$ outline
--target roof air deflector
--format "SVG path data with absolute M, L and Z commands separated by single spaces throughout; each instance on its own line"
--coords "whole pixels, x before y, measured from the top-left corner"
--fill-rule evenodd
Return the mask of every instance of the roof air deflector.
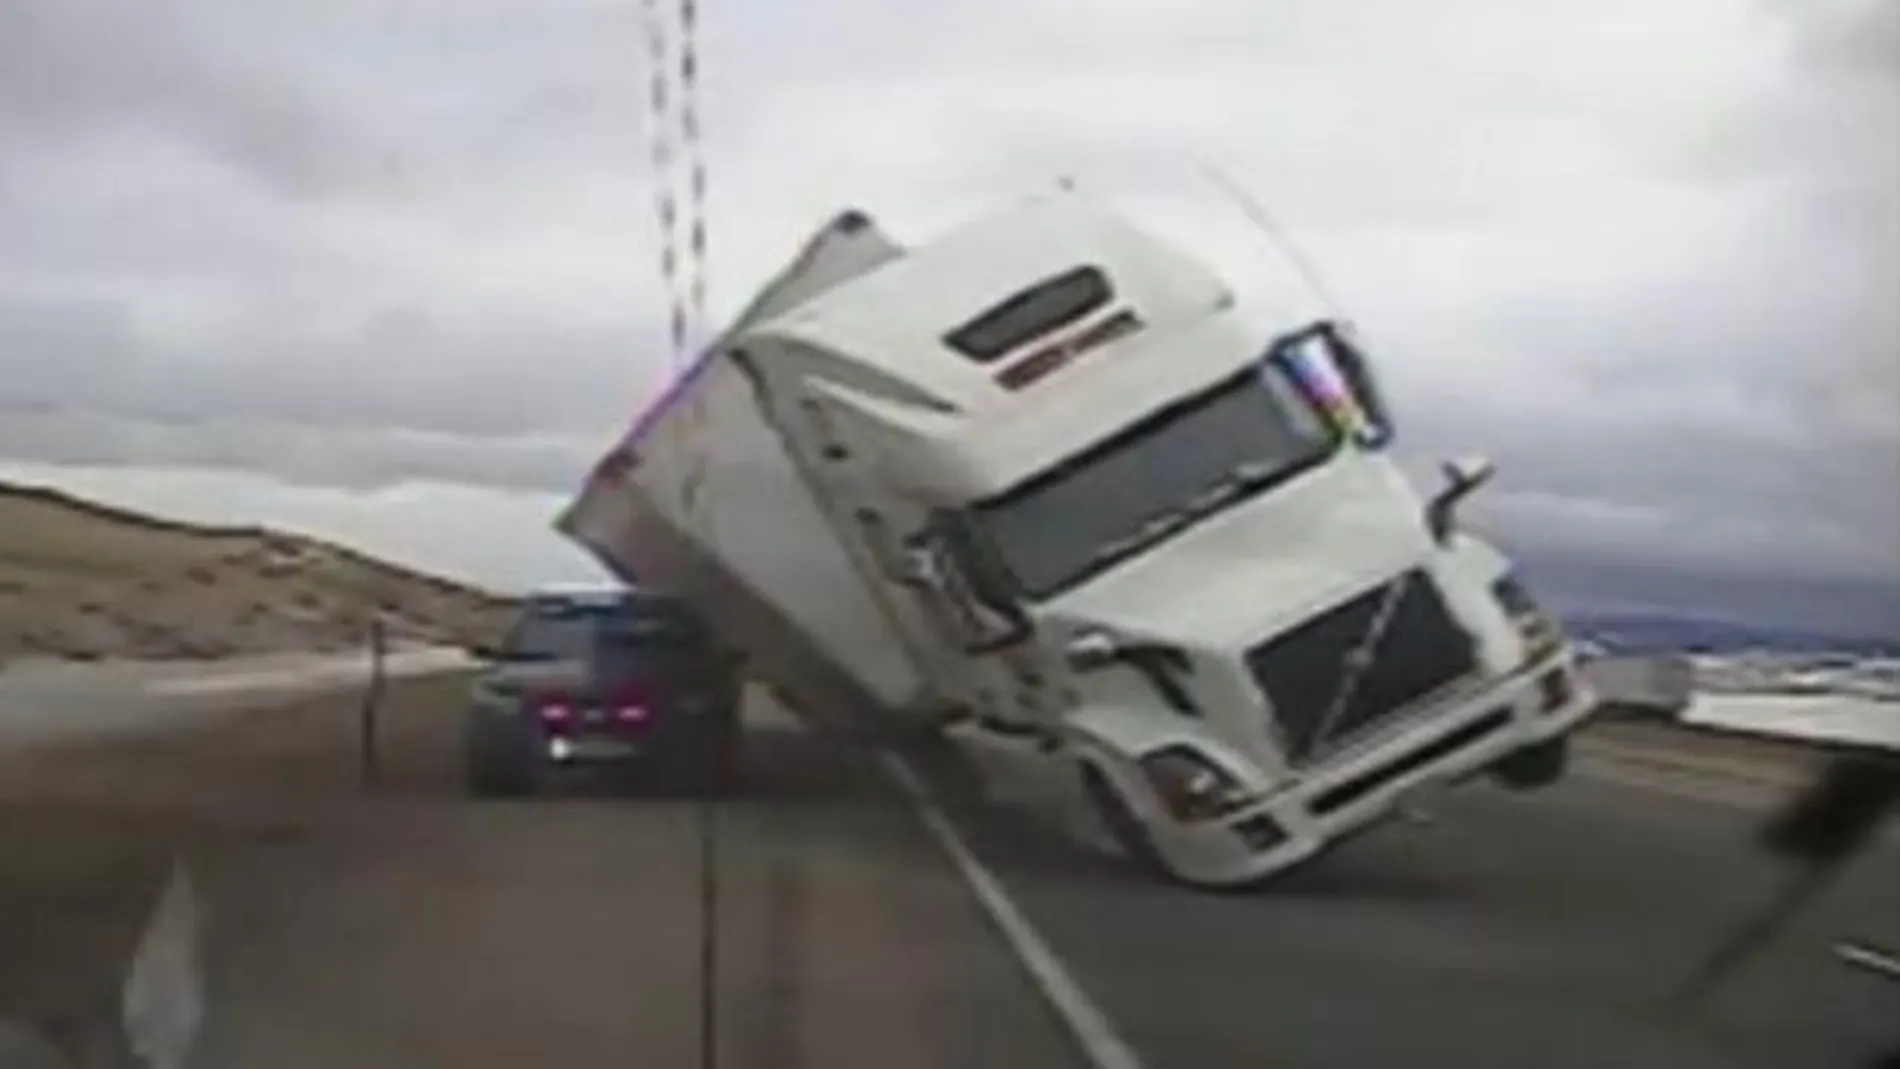
M 1036 339 L 1068 325 L 1109 304 L 1116 296 L 1106 274 L 1097 266 L 1081 266 L 1049 278 L 1015 294 L 945 334 L 943 342 L 981 365 L 990 363 Z

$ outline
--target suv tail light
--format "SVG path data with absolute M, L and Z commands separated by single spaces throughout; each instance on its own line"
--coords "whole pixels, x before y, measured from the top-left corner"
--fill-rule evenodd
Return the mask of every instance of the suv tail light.
M 564 701 L 556 700 L 543 702 L 538 708 L 539 716 L 545 721 L 552 723 L 564 723 L 572 718 L 573 711 L 571 705 Z
M 612 720 L 622 724 L 635 724 L 644 722 L 652 718 L 654 711 L 649 694 L 643 686 L 636 685 L 619 687 L 604 703 Z

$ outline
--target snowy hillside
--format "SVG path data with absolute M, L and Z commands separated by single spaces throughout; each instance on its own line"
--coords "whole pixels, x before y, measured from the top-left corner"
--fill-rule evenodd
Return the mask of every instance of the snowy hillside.
M 1659 717 L 1710 730 L 1761 735 L 1812 743 L 1848 743 L 1900 750 L 1900 658 L 1869 658 L 1845 654 L 1787 653 L 1752 651 L 1724 655 L 1618 654 L 1585 644 L 1585 674 L 1607 710 L 1646 719 Z
M 1699 689 L 1707 693 L 1827 696 L 1845 696 L 1900 702 L 1900 657 L 1859 657 L 1849 654 L 1793 654 L 1753 651 L 1736 654 L 1692 656 Z
M 1838 654 L 1778 654 L 1759 652 L 1734 655 L 1693 657 L 1697 695 L 1680 717 L 1685 723 L 1708 728 L 1791 737 L 1814 742 L 1854 743 L 1900 749 L 1900 658 L 1861 658 Z

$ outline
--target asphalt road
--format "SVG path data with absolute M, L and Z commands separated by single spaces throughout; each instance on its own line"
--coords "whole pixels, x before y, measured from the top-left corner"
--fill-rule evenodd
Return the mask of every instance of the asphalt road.
M 1863 1066 L 1900 1043 L 1900 988 L 1835 962 L 1829 947 L 1843 937 L 1900 946 L 1900 849 L 1891 833 L 1762 956 L 1691 1015 L 1672 1015 L 1669 997 L 1720 937 L 1776 893 L 1788 874 L 1749 845 L 1763 792 L 1589 761 L 1569 780 L 1546 792 L 1522 796 L 1474 785 L 1437 800 L 1426 823 L 1394 823 L 1346 845 L 1262 893 L 1192 896 L 1137 880 L 1005 818 L 964 815 L 978 849 L 1058 956 L 1149 1069 L 1349 1066 L 1806 1067 Z
M 1688 779 L 1664 770 L 1589 762 L 1564 785 L 1530 796 L 1471 786 L 1434 801 L 1428 824 L 1389 824 L 1259 893 L 1208 896 L 1155 885 L 1002 812 L 954 810 L 954 827 L 1143 1069 L 1365 1066 L 1857 1066 L 1900 1037 L 1900 991 L 1834 961 L 1829 946 L 1843 936 L 1900 944 L 1900 850 L 1891 834 L 1765 955 L 1691 1017 L 1670 1016 L 1666 996 L 1730 925 L 1774 894 L 1784 873 L 1748 847 L 1763 790 Z M 252 810 L 259 832 L 195 860 L 207 914 L 211 1008 L 194 1069 L 252 1066 L 695 1066 L 699 1016 L 698 811 L 684 800 L 626 795 L 582 779 L 556 796 L 516 803 L 469 802 L 458 788 L 452 688 L 435 687 L 426 703 L 398 701 L 390 712 L 392 781 L 376 794 L 349 793 L 347 720 L 312 706 L 325 729 L 300 735 L 293 722 L 241 717 L 216 730 L 256 736 L 178 765 L 194 785 L 236 766 L 265 769 L 217 796 Z M 1011 949 L 979 910 L 963 876 L 876 765 L 759 711 L 746 793 L 719 813 L 720 951 L 716 1026 L 723 1067 L 1073 1066 L 1082 1062 Z M 250 800 L 265 782 L 300 784 L 295 799 Z M 152 795 L 175 807 L 177 790 L 153 780 Z M 171 756 L 139 755 L 147 779 Z
M 142 796 L 176 807 L 242 809 L 253 833 L 188 858 L 206 921 L 203 954 L 207 1011 L 191 1069 L 271 1069 L 697 1066 L 701 1030 L 700 809 L 690 800 L 630 791 L 605 776 L 570 776 L 541 798 L 472 802 L 461 790 L 457 726 L 461 695 L 445 680 L 396 690 L 384 715 L 384 782 L 373 792 L 354 787 L 347 700 L 201 723 L 194 733 L 114 760 L 135 767 Z M 1079 1066 L 1058 1024 L 983 920 L 959 877 L 866 757 L 826 745 L 769 714 L 754 718 L 745 791 L 716 815 L 717 931 L 714 1029 L 722 1069 L 993 1066 L 999 1069 Z
M 357 778 L 354 693 L 271 700 L 230 716 L 192 715 L 101 734 L 79 729 L 0 750 L 0 848 L 26 886 L 0 885 L 0 1014 L 89 1045 L 123 975 L 127 897 L 155 894 L 154 839 L 175 844 L 189 871 L 203 924 L 196 942 L 207 1009 L 190 1068 L 698 1066 L 700 1011 L 700 811 L 691 801 L 626 791 L 609 780 L 576 776 L 544 798 L 476 803 L 462 794 L 458 742 L 461 683 L 452 677 L 392 686 L 382 718 L 383 777 L 372 791 Z M 714 1028 L 722 1067 L 1066 1066 L 1079 1064 L 1055 1020 L 985 924 L 959 877 L 867 757 L 826 745 L 767 715 L 756 719 L 745 795 L 721 809 L 716 823 L 719 927 Z M 88 694 L 118 685 L 90 679 Z

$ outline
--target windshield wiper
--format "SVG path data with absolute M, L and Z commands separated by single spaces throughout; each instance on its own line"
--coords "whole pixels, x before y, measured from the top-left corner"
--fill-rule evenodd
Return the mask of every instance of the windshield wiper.
M 1280 479 L 1290 470 L 1290 465 L 1266 461 L 1250 461 L 1235 466 L 1214 483 L 1179 507 L 1152 516 L 1130 534 L 1099 546 L 1087 559 L 1087 567 L 1092 568 L 1126 555 L 1175 533 L 1195 521 L 1235 500 L 1247 496 Z
M 1231 468 L 1220 478 L 1189 501 L 1186 511 L 1193 516 L 1201 516 L 1257 491 L 1280 479 L 1289 469 L 1289 465 L 1264 461 L 1248 461 Z
M 1135 551 L 1174 532 L 1191 521 L 1192 517 L 1187 511 L 1178 510 L 1160 514 L 1151 518 L 1130 534 L 1098 546 L 1087 558 L 1086 566 L 1092 568 Z

